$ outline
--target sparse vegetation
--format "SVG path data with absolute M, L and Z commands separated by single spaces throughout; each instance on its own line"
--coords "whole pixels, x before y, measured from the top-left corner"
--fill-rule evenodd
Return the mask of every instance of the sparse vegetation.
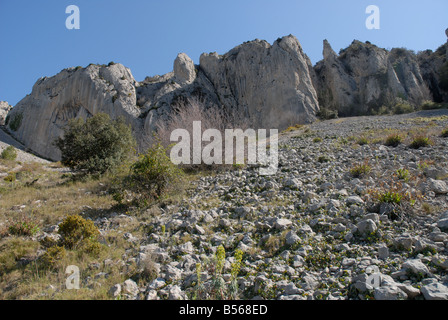
M 355 178 L 359 178 L 364 176 L 370 173 L 372 169 L 370 165 L 366 162 L 365 163 L 359 164 L 354 165 L 350 170 L 350 174 Z

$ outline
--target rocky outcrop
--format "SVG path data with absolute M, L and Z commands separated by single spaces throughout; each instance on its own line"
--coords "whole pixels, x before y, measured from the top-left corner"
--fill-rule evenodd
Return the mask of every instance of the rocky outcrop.
M 112 63 L 108 66 L 89 65 L 86 69 L 81 67 L 65 69 L 55 76 L 49 78 L 45 77 L 38 80 L 33 87 L 32 92 L 19 102 L 9 113 L 8 128 L 14 137 L 28 148 L 41 156 L 54 160 L 59 160 L 60 156 L 59 151 L 53 144 L 54 140 L 63 134 L 63 130 L 69 119 L 81 117 L 86 118 L 100 112 L 108 113 L 112 118 L 123 117 L 136 128 L 135 121 L 141 112 L 136 106 L 135 81 L 129 69 L 119 64 Z
M 422 75 L 416 55 L 411 51 L 399 48 L 389 51 L 380 48 L 368 42 L 355 41 L 346 49 L 341 51 L 339 55 L 334 52 L 327 40 L 325 39 L 323 53 L 324 59 L 316 64 L 315 68 L 317 79 L 316 84 L 320 105 L 325 108 L 338 111 L 340 116 L 364 115 L 374 113 L 383 106 L 390 108 L 397 103 L 397 99 L 406 100 L 412 104 L 417 105 L 426 100 L 431 98 L 428 86 Z
M 292 125 L 314 122 L 319 111 L 334 110 L 341 116 L 364 115 L 374 113 L 383 106 L 391 108 L 398 100 L 417 105 L 432 96 L 435 101 L 448 101 L 448 78 L 447 45 L 443 46 L 433 53 L 429 51 L 417 54 L 405 49 L 395 49 L 388 51 L 366 42 L 355 41 L 346 49 L 336 55 L 328 41 L 324 41 L 323 59 L 313 67 L 296 37 L 290 35 L 279 39 L 272 44 L 257 39 L 240 45 L 223 55 L 215 53 L 203 53 L 197 66 L 186 54 L 180 53 L 174 61 L 173 72 L 160 76 L 148 77 L 142 82 L 135 81 L 130 70 L 120 64 L 98 65 L 65 69 L 53 77 L 39 79 L 33 87 L 31 94 L 22 99 L 8 114 L 8 129 L 14 137 L 34 152 L 48 159 L 59 160 L 61 155 L 52 142 L 63 133 L 64 127 L 70 119 L 79 117 L 86 118 L 100 112 L 108 113 L 112 118 L 123 117 L 131 125 L 138 144 L 139 151 L 144 151 L 150 144 L 155 130 L 169 118 L 187 99 L 198 98 L 206 104 L 235 114 L 246 127 L 282 130 Z
M 310 60 L 303 52 L 299 42 L 294 36 L 288 36 L 276 41 L 272 46 L 264 41 L 256 40 L 242 44 L 223 56 L 215 54 L 202 54 L 199 67 L 184 53 L 179 54 L 175 60 L 172 72 L 162 76 L 148 77 L 143 82 L 135 82 L 130 70 L 119 64 L 99 65 L 90 65 L 86 68 L 69 68 L 50 78 L 43 78 L 36 82 L 31 93 L 17 104 L 10 113 L 11 122 L 8 127 L 13 136 L 36 153 L 50 159 L 60 160 L 59 150 L 52 143 L 55 139 L 63 134 L 63 130 L 69 119 L 80 117 L 87 118 L 99 112 L 106 112 L 113 118 L 123 116 L 132 127 L 141 151 L 147 147 L 158 124 L 168 119 L 175 105 L 193 97 L 198 97 L 208 104 L 231 111 L 245 118 L 249 128 L 275 128 L 281 130 L 292 124 L 312 122 L 319 107 L 310 73 L 313 69 Z
M 0 125 L 5 125 L 6 119 L 8 113 L 11 109 L 12 108 L 8 103 L 4 101 L 0 101 Z
M 200 67 L 207 77 L 213 84 L 220 103 L 228 108 L 237 109 L 239 114 L 248 119 L 249 123 L 256 127 L 284 129 L 290 125 L 311 122 L 315 119 L 315 115 L 319 108 L 317 97 L 310 74 L 311 64 L 309 58 L 304 54 L 299 42 L 293 35 L 276 40 L 272 46 L 265 41 L 257 40 L 240 45 L 222 56 L 215 53 L 203 54 L 200 59 Z

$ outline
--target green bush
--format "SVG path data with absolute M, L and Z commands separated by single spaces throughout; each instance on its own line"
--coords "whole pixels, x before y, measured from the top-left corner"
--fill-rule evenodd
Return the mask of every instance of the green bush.
M 16 160 L 17 156 L 17 152 L 15 148 L 13 146 L 9 146 L 3 150 L 1 154 L 1 158 L 5 160 Z
M 7 173 L 9 174 L 2 179 L 7 182 L 12 182 L 16 181 L 16 173 L 14 172 L 9 172 L 11 173 Z
M 66 248 L 70 249 L 74 249 L 91 244 L 91 241 L 98 241 L 99 232 L 97 228 L 92 221 L 85 219 L 78 215 L 72 215 L 65 218 L 63 222 L 59 226 L 59 233 L 62 238 L 62 243 Z
M 422 147 L 426 147 L 430 145 L 431 143 L 430 139 L 428 137 L 422 136 L 416 136 L 410 145 L 410 148 L 417 149 L 421 148 Z
M 114 192 L 114 199 L 120 203 L 123 201 L 126 191 L 130 191 L 135 194 L 134 200 L 146 202 L 160 198 L 164 194 L 169 191 L 180 189 L 184 177 L 184 173 L 180 168 L 173 164 L 167 154 L 167 150 L 158 142 L 153 147 L 149 148 L 146 154 L 140 155 L 139 159 L 131 166 L 130 174 L 123 180 L 122 187 Z
M 56 246 L 52 246 L 48 248 L 42 256 L 41 259 L 43 266 L 51 268 L 56 266 L 66 257 L 67 253 L 64 247 Z
M 385 143 L 386 146 L 396 147 L 400 144 L 402 143 L 403 138 L 398 134 L 392 134 L 387 137 Z
M 388 192 L 390 191 L 380 194 L 379 199 L 380 202 L 385 203 L 400 204 L 402 201 L 404 197 L 403 195 L 397 192 Z
M 427 100 L 423 102 L 420 108 L 423 110 L 430 110 L 439 109 L 443 107 L 443 105 L 442 104 Z
M 392 111 L 393 111 L 394 114 L 402 114 L 411 113 L 415 111 L 414 107 L 409 104 L 410 103 L 403 102 L 399 102 L 394 106 Z
M 369 142 L 367 138 L 363 137 L 362 137 L 358 139 L 357 143 L 362 146 L 362 145 L 366 145 L 370 143 Z
M 123 119 L 113 120 L 106 114 L 100 113 L 85 121 L 82 119 L 74 119 L 70 120 L 64 133 L 64 137 L 56 140 L 55 144 L 61 151 L 62 164 L 78 172 L 92 174 L 102 174 L 117 167 L 130 157 L 135 146 L 135 140 L 132 135 L 131 128 L 125 124 Z
M 322 142 L 322 138 L 318 137 L 315 137 L 313 140 L 314 143 L 318 143 Z
M 351 175 L 355 178 L 359 178 L 369 173 L 370 173 L 372 168 L 366 163 L 362 164 L 358 164 L 356 165 L 352 168 L 350 170 Z
M 8 123 L 9 127 L 12 131 L 17 131 L 19 128 L 22 122 L 23 118 L 23 114 L 21 113 L 17 114 L 11 119 L 11 118 L 8 119 Z

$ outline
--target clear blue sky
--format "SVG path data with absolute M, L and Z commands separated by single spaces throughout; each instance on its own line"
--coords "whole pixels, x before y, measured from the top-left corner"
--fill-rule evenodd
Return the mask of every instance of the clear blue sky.
M 200 53 L 216 51 L 222 55 L 235 46 L 249 40 L 264 39 L 271 43 L 280 37 L 291 34 L 298 38 L 304 50 L 314 63 L 322 59 L 322 40 L 328 39 L 336 52 L 348 46 L 354 39 L 371 42 L 383 48 L 404 47 L 417 51 L 428 49 L 435 50 L 447 40 L 444 31 L 448 26 L 448 0 L 315 0 L 311 1 L 289 0 L 132 0 L 39 0 L 0 0 L 0 100 L 5 100 L 14 105 L 30 92 L 37 79 L 43 76 L 53 76 L 63 69 L 72 66 L 86 66 L 90 63 L 106 64 L 111 61 L 119 62 L 130 68 L 136 80 L 141 81 L 147 76 L 166 73 L 172 71 L 174 59 L 179 52 L 186 52 L 198 65 Z M 369 30 L 365 27 L 366 7 L 372 4 L 380 8 L 381 30 Z M 74 4 L 80 8 L 80 30 L 69 30 L 65 28 L 66 6 Z

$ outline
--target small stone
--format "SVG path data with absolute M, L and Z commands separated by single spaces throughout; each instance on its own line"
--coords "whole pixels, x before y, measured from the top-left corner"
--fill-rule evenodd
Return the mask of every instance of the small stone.
M 383 260 L 388 258 L 390 254 L 389 251 L 388 247 L 384 245 L 383 245 L 379 247 L 378 251 L 378 255 L 379 259 L 383 259 Z
M 121 294 L 122 288 L 121 284 L 115 284 L 115 285 L 111 287 L 109 291 L 109 295 L 115 298 L 119 296 Z
M 357 225 L 358 230 L 361 235 L 369 235 L 373 233 L 377 230 L 377 226 L 373 220 L 369 219 L 359 222 Z
M 447 194 L 448 192 L 448 187 L 445 181 L 439 180 L 435 180 L 430 178 L 428 182 L 429 182 L 429 188 L 434 192 L 437 194 Z

